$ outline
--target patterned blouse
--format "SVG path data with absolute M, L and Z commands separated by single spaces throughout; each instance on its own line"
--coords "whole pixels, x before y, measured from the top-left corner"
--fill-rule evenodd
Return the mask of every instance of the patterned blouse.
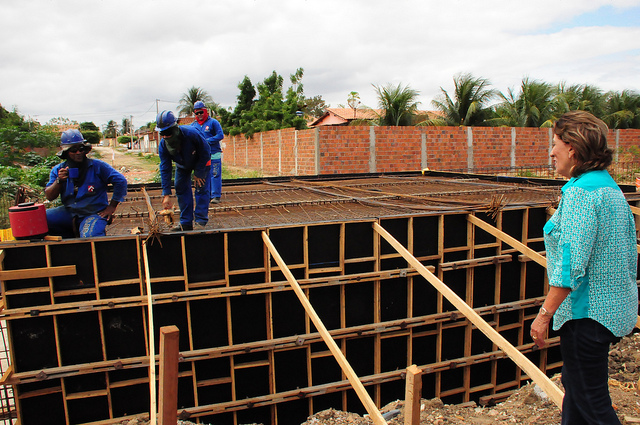
M 587 172 L 568 181 L 562 188 L 562 197 L 558 209 L 544 227 L 544 238 L 547 256 L 547 270 L 550 286 L 570 288 L 571 292 L 554 314 L 553 329 L 558 330 L 566 321 L 584 318 L 590 318 L 602 324 L 618 337 L 626 335 L 632 331 L 637 320 L 638 310 L 638 288 L 636 280 L 638 255 L 637 251 L 635 223 L 628 204 L 622 192 L 606 170 Z

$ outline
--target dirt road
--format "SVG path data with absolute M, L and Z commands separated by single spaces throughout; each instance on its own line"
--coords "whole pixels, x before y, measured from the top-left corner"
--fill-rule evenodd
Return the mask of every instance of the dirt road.
M 116 148 L 96 146 L 94 146 L 91 155 L 108 163 L 123 174 L 127 179 L 128 183 L 132 184 L 137 183 L 148 183 L 153 182 L 156 177 L 158 168 L 158 160 L 154 161 L 150 159 L 145 159 L 146 154 L 138 150 L 129 150 L 124 146 L 120 146 Z

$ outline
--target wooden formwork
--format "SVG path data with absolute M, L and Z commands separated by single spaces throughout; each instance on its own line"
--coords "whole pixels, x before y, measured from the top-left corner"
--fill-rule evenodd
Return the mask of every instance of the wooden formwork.
M 404 397 L 405 368 L 415 363 L 422 371 L 422 398 L 439 397 L 450 404 L 504 397 L 530 378 L 430 285 L 374 228 L 374 222 L 383 227 L 503 336 L 549 375 L 561 371 L 558 338 L 552 334 L 548 348 L 536 350 L 527 334 L 547 289 L 545 269 L 512 247 L 471 223 L 469 213 L 512 236 L 534 251 L 543 251 L 542 228 L 547 218 L 547 208 L 558 189 L 491 182 L 481 188 L 468 181 L 462 182 L 468 193 L 456 197 L 448 189 L 435 194 L 425 189 L 426 177 L 411 175 L 392 185 L 388 179 L 352 179 L 348 181 L 280 181 L 226 188 L 222 206 L 211 209 L 210 228 L 197 232 L 128 235 L 124 234 L 92 239 L 7 244 L 3 246 L 2 291 L 4 306 L 0 318 L 7 321 L 12 370 L 3 380 L 14 387 L 21 424 L 119 423 L 126 418 L 150 415 L 149 371 L 150 330 L 158 341 L 160 326 L 176 325 L 179 329 L 178 416 L 202 423 L 229 424 L 251 423 L 300 424 L 311 414 L 330 407 L 364 413 L 362 404 L 262 240 L 265 233 L 377 406 Z M 126 214 L 141 210 L 134 197 L 121 208 L 120 226 L 124 229 L 142 222 L 140 217 L 126 218 Z M 242 200 L 240 194 L 271 199 L 293 189 L 289 202 L 284 195 L 280 205 Z M 151 204 L 158 204 L 158 196 L 150 192 Z M 519 200 L 523 193 L 529 193 L 529 202 Z

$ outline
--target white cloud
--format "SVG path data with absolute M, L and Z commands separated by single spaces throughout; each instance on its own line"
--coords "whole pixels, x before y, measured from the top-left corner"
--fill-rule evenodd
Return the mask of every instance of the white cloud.
M 345 103 L 349 92 L 358 90 L 365 105 L 376 107 L 377 101 L 372 85 L 407 84 L 421 92 L 422 107 L 427 109 L 441 87 L 451 92 L 453 75 L 465 72 L 489 79 L 500 92 L 519 85 L 524 76 L 549 82 L 590 83 L 607 90 L 640 89 L 639 55 L 640 49 L 640 25 L 622 27 L 606 24 L 587 27 L 574 26 L 573 20 L 607 5 L 638 14 L 640 0 L 544 0 L 534 3 L 509 0 L 448 0 L 397 0 L 391 3 L 377 0 L 220 0 L 184 4 L 162 0 L 98 0 L 86 1 L 64 0 L 5 1 L 0 6 L 0 102 L 6 109 L 16 105 L 21 113 L 45 122 L 56 115 L 101 124 L 133 115 L 135 124 L 142 124 L 155 119 L 156 98 L 160 109 L 174 109 L 183 92 L 193 85 L 207 90 L 221 105 L 235 106 L 238 84 L 247 74 L 256 85 L 274 70 L 283 76 L 287 85 L 289 75 L 302 66 L 306 72 L 303 80 L 306 96 L 321 95 L 330 105 Z

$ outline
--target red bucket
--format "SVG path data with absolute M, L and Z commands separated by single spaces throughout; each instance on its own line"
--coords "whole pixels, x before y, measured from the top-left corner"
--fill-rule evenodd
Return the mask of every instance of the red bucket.
M 37 239 L 42 238 L 47 235 L 48 231 L 45 208 L 43 204 L 36 204 L 33 202 L 26 202 L 9 208 L 9 218 L 12 232 L 14 239 Z

